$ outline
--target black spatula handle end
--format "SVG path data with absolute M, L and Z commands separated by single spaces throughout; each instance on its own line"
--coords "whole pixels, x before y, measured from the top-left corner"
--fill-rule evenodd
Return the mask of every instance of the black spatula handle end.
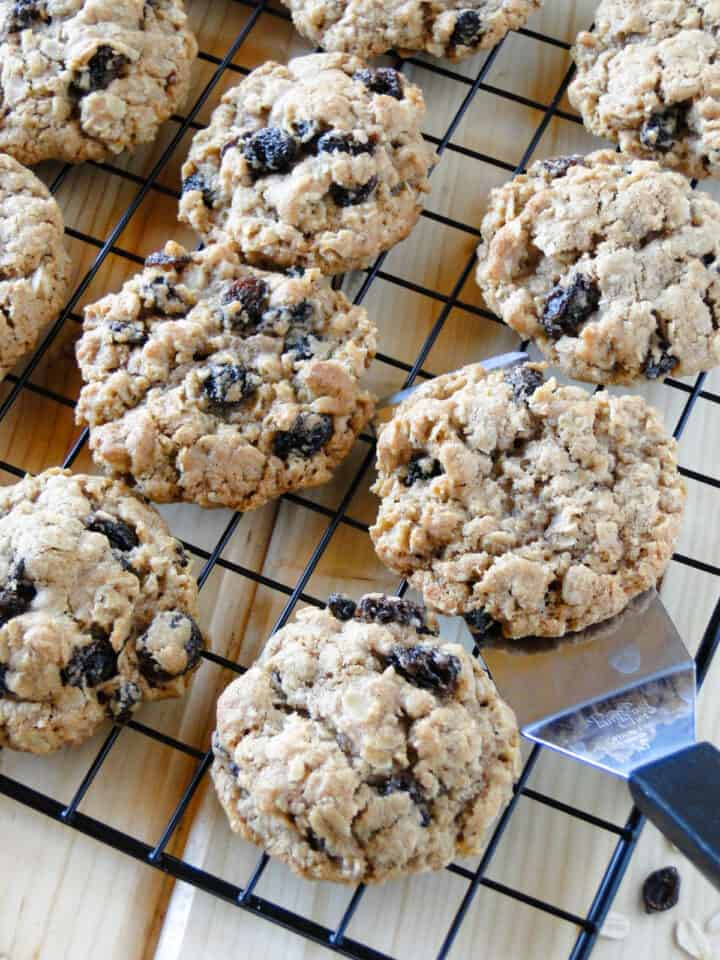
M 720 889 L 720 751 L 708 743 L 697 743 L 663 759 L 639 768 L 630 778 L 629 783 L 634 801 L 643 814 L 695 864 L 715 887 Z

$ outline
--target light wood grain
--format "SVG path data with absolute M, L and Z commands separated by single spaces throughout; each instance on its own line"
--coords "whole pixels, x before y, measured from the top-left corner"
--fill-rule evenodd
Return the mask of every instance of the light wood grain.
M 229 956 L 299 960 L 325 956 L 325 950 L 136 862 L 0 797 L 0 956 L 14 960 L 150 960 L 216 960 Z M 615 836 L 523 796 L 492 862 L 489 878 L 584 916 L 616 841 Z M 124 729 L 80 809 L 150 843 L 157 841 L 194 768 L 194 761 L 133 731 Z M 368 890 L 346 934 L 398 957 L 420 960 L 434 956 L 466 891 L 466 881 L 445 872 Z M 450 956 L 507 960 L 543 960 L 567 956 L 578 928 L 489 889 L 478 891 Z M 656 833 L 646 830 L 615 905 L 631 917 L 632 933 L 624 943 L 599 941 L 597 957 L 662 960 L 679 955 L 672 943 L 671 925 L 682 914 L 702 921 L 720 907 L 720 897 L 686 864 L 680 907 L 665 916 L 646 918 L 639 909 L 638 890 L 647 871 L 680 859 Z M 327 527 L 327 517 L 283 501 L 242 517 L 223 557 L 292 588 Z M 286 599 L 282 594 L 216 566 L 202 593 L 203 619 L 213 650 L 248 664 L 258 654 Z M 36 471 L 61 462 L 79 433 L 71 408 L 25 389 L 0 426 L 0 458 L 19 468 Z M 235 884 L 246 884 L 259 853 L 233 836 L 205 781 L 168 849 Z M 382 269 L 445 296 L 450 293 L 476 242 L 474 235 L 424 219 L 409 240 L 391 253 Z M 542 112 L 482 89 L 453 136 L 453 143 L 516 165 L 542 118 Z M 378 278 L 364 302 L 380 324 L 382 352 L 411 364 L 443 308 L 443 302 Z M 631 809 L 624 784 L 545 752 L 528 780 L 533 789 L 622 825 Z M 70 227 L 104 240 L 139 189 L 136 184 L 88 165 L 67 175 L 58 193 Z M 514 34 L 504 45 L 484 83 L 547 105 L 570 64 L 565 50 Z M 448 149 L 435 172 L 428 209 L 478 227 L 490 188 L 507 178 L 504 170 Z M 332 589 L 395 588 L 396 582 L 377 562 L 365 533 L 341 524 L 305 588 L 321 599 Z M 142 722 L 203 750 L 209 742 L 215 700 L 230 676 L 208 661 L 197 675 L 186 702 L 148 706 L 140 716 Z M 454 307 L 423 366 L 435 374 L 514 346 L 517 338 L 499 325 Z M 62 800 L 69 800 L 106 734 L 78 749 L 43 759 L 2 753 L 0 770 Z M 338 922 L 352 892 L 338 886 L 303 883 L 273 862 L 261 878 L 256 892 L 331 927 Z M 664 581 L 663 594 L 689 646 L 696 648 L 719 590 L 713 576 L 674 562 Z M 151 189 L 115 245 L 142 257 L 171 236 L 192 244 L 192 234 L 176 224 L 174 199 Z M 718 490 L 694 481 L 679 552 L 720 565 Z M 252 11 L 234 0 L 190 0 L 190 14 L 205 51 L 221 58 Z M 683 466 L 719 477 L 718 404 L 701 398 L 680 443 Z M 71 401 L 80 387 L 72 351 L 79 324 L 69 318 L 31 378 Z M 250 68 L 268 58 L 283 60 L 305 49 L 287 23 L 265 13 L 235 59 L 235 65 Z M 425 130 L 440 138 L 469 87 L 411 65 L 407 72 L 424 88 L 429 109 Z M 209 551 L 230 519 L 230 514 L 175 506 L 162 509 L 175 533 Z M 593 1 L 548 0 L 529 26 L 568 41 L 592 19 Z M 547 127 L 535 157 L 592 149 L 598 143 L 578 125 L 556 117 Z M 305 496 L 333 509 L 343 497 L 367 449 L 362 441 L 332 483 Z M 132 263 L 110 254 L 77 307 L 118 286 L 135 269 Z M 168 122 L 156 143 L 115 164 L 142 177 L 152 169 L 178 127 Z M 700 702 L 701 733 L 720 742 L 716 666 Z M 641 389 L 674 427 L 687 395 L 657 384 Z M 369 523 L 376 507 L 366 476 L 352 500 L 348 516 Z M 97 256 L 97 247 L 69 238 L 77 284 Z M 378 360 L 369 381 L 381 393 L 401 385 L 403 372 Z M 187 135 L 160 176 L 159 183 L 177 188 Z M 222 91 L 240 75 L 227 72 L 199 114 L 205 121 Z M 212 75 L 214 65 L 199 60 L 195 69 L 195 96 Z M 460 293 L 463 303 L 482 305 L 471 278 Z M 465 77 L 474 77 L 482 61 L 479 56 L 456 67 Z M 92 469 L 85 450 L 74 467 Z M 708 389 L 720 390 L 720 373 L 708 379 Z M 49 164 L 41 171 L 49 182 L 58 170 Z M 362 278 L 348 278 L 347 291 L 357 290 Z

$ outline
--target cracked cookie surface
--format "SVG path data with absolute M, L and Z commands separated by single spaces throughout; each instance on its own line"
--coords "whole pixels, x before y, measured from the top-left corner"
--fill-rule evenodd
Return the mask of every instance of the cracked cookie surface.
M 311 55 L 291 60 L 287 66 L 267 61 L 224 95 L 207 128 L 195 135 L 183 172 L 180 217 L 207 239 L 231 239 L 237 243 L 247 261 L 259 266 L 316 266 L 327 274 L 366 267 L 377 255 L 407 237 L 421 213 L 421 196 L 429 190 L 427 175 L 435 155 L 419 133 L 425 107 L 420 89 L 390 68 L 370 69 L 361 59 L 336 53 Z
M 392 49 L 405 56 L 420 51 L 457 61 L 496 44 L 511 30 L 523 26 L 532 12 L 540 6 L 540 0 L 476 0 L 466 3 L 461 0 L 434 0 L 430 3 L 413 0 L 406 2 L 379 0 L 284 0 L 292 14 L 293 21 L 299 32 L 313 44 L 326 50 L 346 52 L 364 57 L 373 57 Z
M 51 159 L 74 163 L 86 160 L 104 161 L 126 149 L 153 140 L 161 123 L 184 104 L 189 88 L 191 65 L 198 49 L 180 0 L 0 0 L 0 148 L 26 164 Z
M 171 537 L 161 516 L 123 484 L 103 478 L 77 475 L 54 469 L 0 490 L 0 746 L 42 754 L 87 739 L 107 718 L 124 721 L 142 702 L 182 695 L 188 683 L 189 673 L 198 663 L 203 642 L 197 623 L 197 588 L 181 544 Z
M 681 526 L 686 487 L 677 470 L 676 442 L 667 435 L 658 413 L 638 396 L 617 397 L 543 380 L 543 364 L 528 364 L 488 373 L 478 363 L 427 382 L 402 403 L 378 436 L 376 493 L 381 499 L 377 520 L 369 530 L 379 557 L 386 566 L 408 578 L 430 606 L 445 614 L 464 615 L 474 633 L 482 634 L 501 629 L 505 637 L 559 636 L 614 616 L 636 595 L 655 585 L 670 560 Z M 435 465 L 417 477 L 412 464 Z
M 67 289 L 69 272 L 69 259 L 64 244 L 64 226 L 61 211 L 46 187 L 34 174 L 6 155 L 0 154 L 0 378 L 5 376 L 18 360 L 35 346 L 41 332 L 62 306 Z
M 720 205 L 707 194 L 692 190 L 685 178 L 656 164 L 606 150 L 591 154 L 538 162 L 525 174 L 492 191 L 482 227 L 483 241 L 478 250 L 477 280 L 487 302 L 520 336 L 532 338 L 544 354 L 573 378 L 600 383 L 628 383 L 661 377 L 690 375 L 720 364 Z
M 720 99 L 717 78 L 717 62 L 720 51 L 720 5 L 714 0 L 602 0 L 596 11 L 593 30 L 580 32 L 572 52 L 577 65 L 577 75 L 568 92 L 571 102 L 581 112 L 585 125 L 596 135 L 616 141 L 624 151 L 657 160 L 692 177 L 720 176 L 720 127 L 717 121 Z
M 348 452 L 373 411 L 373 397 L 358 384 L 374 356 L 376 330 L 363 308 L 353 307 L 341 293 L 331 290 L 317 269 L 292 275 L 260 271 L 244 264 L 233 245 L 216 244 L 193 254 L 173 242 L 147 259 L 145 268 L 115 293 L 86 308 L 84 333 L 76 351 L 85 383 L 78 404 L 78 419 L 90 425 L 90 448 L 98 464 L 119 476 L 132 476 L 145 495 L 158 502 L 185 500 L 208 506 L 227 506 L 242 510 L 253 508 L 290 490 L 324 483 Z
M 456 856 L 470 856 L 481 850 L 486 829 L 511 796 L 519 768 L 518 732 L 514 716 L 481 666 L 460 645 L 444 642 L 435 633 L 435 620 L 416 604 L 374 593 L 354 601 L 334 594 L 325 610 L 306 608 L 270 639 L 256 664 L 228 687 L 219 698 L 212 774 L 218 796 L 232 828 L 307 878 L 351 883 L 380 882 L 405 874 L 441 868 Z

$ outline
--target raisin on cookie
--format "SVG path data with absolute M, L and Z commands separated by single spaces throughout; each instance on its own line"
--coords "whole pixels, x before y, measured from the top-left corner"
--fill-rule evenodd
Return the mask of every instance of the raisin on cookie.
M 306 608 L 269 640 L 260 658 L 248 672 L 228 686 L 218 701 L 212 774 L 217 794 L 233 829 L 309 879 L 377 883 L 414 872 L 440 869 L 455 857 L 479 853 L 488 826 L 510 798 L 519 769 L 518 730 L 513 712 L 502 700 L 484 668 L 460 646 L 438 638 L 435 619 L 421 607 L 399 598 L 370 593 L 357 601 L 334 594 L 325 610 Z
M 46 187 L 34 174 L 6 155 L 0 154 L 0 379 L 36 344 L 42 331 L 61 308 L 67 291 L 70 263 L 64 244 L 64 222 L 59 206 Z
M 160 125 L 185 102 L 189 89 L 191 66 L 197 52 L 197 43 L 189 30 L 182 0 L 0 0 L 0 149 L 27 164 L 49 159 L 73 163 L 85 160 L 102 161 L 154 138 Z
M 716 63 L 720 50 L 720 5 L 714 0 L 602 0 L 596 10 L 593 30 L 579 33 L 573 52 L 578 74 L 568 91 L 571 102 L 581 113 L 585 124 L 593 134 L 618 142 L 623 151 L 656 160 L 696 178 L 720 175 L 720 128 L 716 120 L 720 106 Z
M 657 583 L 670 559 L 680 530 L 686 491 L 677 466 L 675 441 L 667 435 L 658 413 L 640 397 L 595 393 L 543 379 L 543 364 L 525 364 L 487 373 L 479 363 L 426 382 L 404 401 L 380 432 L 377 450 L 378 477 L 373 489 L 382 501 L 370 533 L 378 556 L 387 567 L 409 579 L 429 606 L 444 614 L 463 615 L 474 633 L 502 632 L 506 637 L 559 636 L 607 619 L 623 610 L 631 599 Z M 438 463 L 431 475 L 414 475 L 411 465 L 419 457 Z
M 330 289 L 317 269 L 291 275 L 261 271 L 245 265 L 234 245 L 214 244 L 195 254 L 172 242 L 146 260 L 146 268 L 115 293 L 86 308 L 84 333 L 76 351 L 85 383 L 78 402 L 78 419 L 90 426 L 90 448 L 97 463 L 117 476 L 132 477 L 145 495 L 158 502 L 183 501 L 248 510 L 293 489 L 325 483 L 348 452 L 373 411 L 373 398 L 358 383 L 374 358 L 376 330 L 363 308 L 352 306 L 343 295 Z
M 434 155 L 419 133 L 425 107 L 420 90 L 392 68 L 369 68 L 361 59 L 341 54 L 317 54 L 294 59 L 286 66 L 268 61 L 225 94 L 207 129 L 196 133 L 183 171 L 180 217 L 208 240 L 231 239 L 238 245 L 247 261 L 258 266 L 316 266 L 327 274 L 365 267 L 378 255 L 409 235 L 421 212 L 421 196 L 430 190 L 427 177 Z
M 294 24 L 300 33 L 314 45 L 329 51 L 340 51 L 368 58 L 382 54 L 392 49 L 404 56 L 420 51 L 457 61 L 495 45 L 511 30 L 523 26 L 532 12 L 540 6 L 540 0 L 435 0 L 431 2 L 389 0 L 283 0 L 291 11 Z
M 720 364 L 720 205 L 707 194 L 692 190 L 686 178 L 650 162 L 607 151 L 538 162 L 525 174 L 492 191 L 482 227 L 483 240 L 478 251 L 477 281 L 489 306 L 522 336 L 532 338 L 548 359 L 579 380 L 600 383 L 628 383 L 693 374 Z
M 204 641 L 197 625 L 197 587 L 181 544 L 171 537 L 161 516 L 121 482 L 54 469 L 0 490 L 0 746 L 42 754 L 89 738 L 107 718 L 124 722 L 142 702 L 182 695 L 188 684 L 189 674 L 198 665 Z

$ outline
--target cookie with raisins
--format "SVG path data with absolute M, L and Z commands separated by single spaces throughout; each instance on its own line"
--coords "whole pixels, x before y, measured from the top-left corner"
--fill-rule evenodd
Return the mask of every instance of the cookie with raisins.
M 347 883 L 378 883 L 411 873 L 440 869 L 456 857 L 471 856 L 481 851 L 487 829 L 510 798 L 519 769 L 518 730 L 513 712 L 501 699 L 486 671 L 462 646 L 440 639 L 435 618 L 418 604 L 392 596 L 369 594 L 357 599 L 333 593 L 326 609 L 305 608 L 268 641 L 258 662 L 224 691 L 218 702 L 212 778 L 232 829 L 308 878 Z

